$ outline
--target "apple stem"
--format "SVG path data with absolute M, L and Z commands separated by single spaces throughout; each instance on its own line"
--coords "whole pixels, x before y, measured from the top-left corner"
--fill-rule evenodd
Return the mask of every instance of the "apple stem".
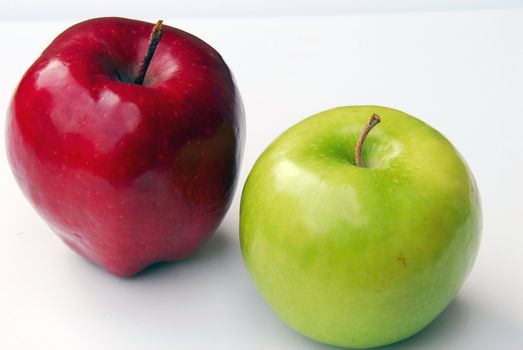
M 365 167 L 365 164 L 362 157 L 362 147 L 365 140 L 370 131 L 381 121 L 380 117 L 376 114 L 373 114 L 370 119 L 366 126 L 364 128 L 361 134 L 358 139 L 355 151 L 355 157 L 356 165 L 359 167 Z
M 135 79 L 134 83 L 139 85 L 143 85 L 146 73 L 155 51 L 163 33 L 163 29 L 162 27 L 163 21 L 159 19 L 154 26 L 151 32 L 148 47 L 144 58 L 139 68 L 138 73 Z

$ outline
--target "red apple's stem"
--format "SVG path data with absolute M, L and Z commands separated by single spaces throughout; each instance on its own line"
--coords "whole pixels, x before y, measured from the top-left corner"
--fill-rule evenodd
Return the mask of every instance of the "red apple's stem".
M 147 50 L 144 58 L 139 68 L 138 73 L 135 79 L 135 84 L 142 85 L 144 81 L 146 73 L 155 51 L 163 33 L 162 25 L 163 21 L 159 20 L 154 26 L 151 33 Z
M 366 126 L 364 128 L 357 142 L 357 143 L 355 151 L 355 157 L 356 165 L 359 167 L 365 167 L 365 164 L 362 158 L 362 147 L 365 140 L 370 131 L 381 121 L 380 117 L 376 114 L 373 114 L 370 119 Z

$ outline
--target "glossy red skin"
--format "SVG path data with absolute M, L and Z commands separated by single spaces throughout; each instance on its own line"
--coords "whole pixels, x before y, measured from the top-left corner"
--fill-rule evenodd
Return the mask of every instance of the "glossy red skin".
M 8 111 L 7 130 L 8 157 L 14 174 L 21 188 L 38 212 L 68 246 L 116 275 L 125 276 L 133 275 L 154 262 L 183 259 L 200 248 L 215 230 L 229 207 L 235 186 L 242 153 L 244 134 L 244 116 L 241 101 L 228 67 L 217 52 L 201 40 L 183 31 L 164 25 L 164 32 L 150 66 L 143 86 L 120 81 L 118 77 L 129 80 L 144 56 L 153 24 L 121 18 L 99 18 L 79 23 L 59 35 L 29 69 L 21 80 Z

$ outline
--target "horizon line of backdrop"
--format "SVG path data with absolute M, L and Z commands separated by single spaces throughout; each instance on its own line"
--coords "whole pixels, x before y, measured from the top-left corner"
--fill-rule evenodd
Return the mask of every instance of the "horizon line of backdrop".
M 233 0 L 158 0 L 152 2 L 132 0 L 80 0 L 76 1 L 62 0 L 22 0 L 12 1 L 8 0 L 0 2 L 0 20 L 64 20 L 115 15 L 127 17 L 151 18 L 176 18 L 187 17 L 191 18 L 226 17 L 271 17 L 294 16 L 329 15 L 339 15 L 355 13 L 423 12 L 432 11 L 447 11 L 501 9 L 523 7 L 523 0 L 290 0 L 286 1 L 276 0 L 253 0 L 249 1 Z

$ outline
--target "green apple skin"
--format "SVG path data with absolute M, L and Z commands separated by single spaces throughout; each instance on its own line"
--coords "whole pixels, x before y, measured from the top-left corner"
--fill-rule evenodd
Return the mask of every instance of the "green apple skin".
M 244 261 L 257 289 L 283 321 L 300 333 L 318 341 L 343 347 L 362 348 L 381 346 L 402 340 L 420 331 L 439 315 L 454 298 L 471 268 L 479 247 L 481 224 L 481 213 L 478 191 L 472 175 L 465 162 L 447 139 L 422 121 L 397 110 L 376 106 L 355 106 L 332 109 L 315 115 L 293 126 L 272 143 L 258 159 L 247 180 L 242 194 L 240 214 L 240 239 Z M 358 136 L 373 113 L 379 114 L 382 122 L 371 131 L 364 144 L 362 155 L 368 167 L 355 166 L 354 151 Z

